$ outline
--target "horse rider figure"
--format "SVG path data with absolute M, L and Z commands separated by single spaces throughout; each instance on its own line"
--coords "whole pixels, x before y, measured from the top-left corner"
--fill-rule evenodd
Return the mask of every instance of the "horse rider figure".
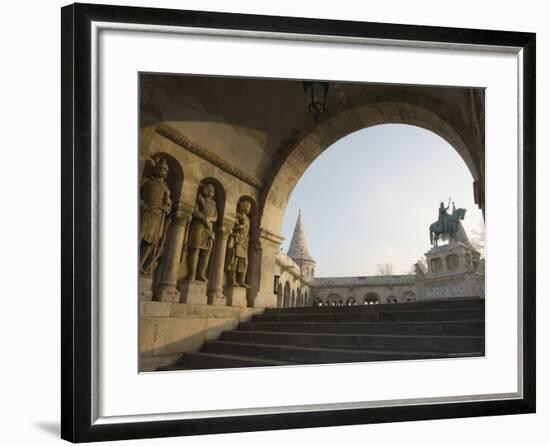
M 449 200 L 449 204 L 446 208 L 443 201 L 440 202 L 440 203 L 438 219 L 438 223 L 440 228 L 440 232 L 445 234 L 449 232 L 449 225 L 448 223 L 449 219 L 449 215 L 447 212 L 449 208 L 450 204 L 450 198 Z M 453 203 L 453 208 L 454 206 L 454 201 Z

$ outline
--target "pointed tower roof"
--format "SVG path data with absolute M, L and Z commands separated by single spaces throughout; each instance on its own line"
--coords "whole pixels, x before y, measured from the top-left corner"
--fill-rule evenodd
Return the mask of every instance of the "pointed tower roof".
M 301 210 L 300 210 L 294 230 L 291 242 L 288 250 L 287 255 L 297 262 L 304 260 L 314 262 L 314 260 L 310 254 L 309 251 L 304 229 L 301 216 Z

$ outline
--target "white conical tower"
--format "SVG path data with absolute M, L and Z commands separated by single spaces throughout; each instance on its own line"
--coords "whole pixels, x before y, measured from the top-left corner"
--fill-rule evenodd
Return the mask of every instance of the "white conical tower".
M 301 259 L 302 260 L 308 260 L 313 261 L 313 259 L 310 255 L 304 229 L 301 216 L 301 211 L 299 211 L 297 221 L 294 230 L 291 242 L 287 253 L 289 257 L 290 257 L 297 262 Z
M 302 268 L 302 272 L 305 280 L 312 280 L 314 273 L 314 268 L 316 263 L 309 251 L 301 215 L 301 210 L 299 213 L 287 255 L 295 261 L 298 266 Z

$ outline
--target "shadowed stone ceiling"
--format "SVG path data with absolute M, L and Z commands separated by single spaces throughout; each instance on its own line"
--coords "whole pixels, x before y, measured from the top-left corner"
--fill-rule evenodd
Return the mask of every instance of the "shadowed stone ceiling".
M 270 177 L 270 171 L 281 162 L 280 158 L 287 156 L 288 148 L 313 126 L 313 120 L 307 109 L 307 99 L 300 81 L 214 77 L 143 74 L 141 78 L 141 98 L 142 108 L 153 112 L 157 120 L 171 126 L 187 138 L 207 150 L 225 159 L 230 157 L 232 163 L 260 180 L 264 181 Z M 326 118 L 336 111 L 360 102 L 363 97 L 379 97 L 382 102 L 388 97 L 409 101 L 409 97 L 420 96 L 441 109 L 447 110 L 452 119 L 461 121 L 460 125 L 464 126 L 465 90 L 461 88 L 441 87 L 394 86 L 390 85 L 331 82 L 326 102 L 327 110 Z M 408 121 L 406 117 L 389 116 L 388 122 Z

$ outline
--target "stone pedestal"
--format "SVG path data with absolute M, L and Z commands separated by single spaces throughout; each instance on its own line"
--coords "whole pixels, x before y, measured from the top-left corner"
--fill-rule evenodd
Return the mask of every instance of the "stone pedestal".
M 139 292 L 140 300 L 145 301 L 151 301 L 153 297 L 153 292 L 152 288 L 153 280 L 152 276 L 148 275 L 140 275 L 139 286 Z
M 417 295 L 418 300 L 427 299 L 477 297 L 484 297 L 484 272 L 480 264 L 480 253 L 467 243 L 454 241 L 446 245 L 431 248 L 425 255 L 429 271 L 416 275 Z
M 181 287 L 181 292 L 180 296 L 181 298 L 180 302 L 190 304 L 207 304 L 207 294 L 206 296 L 207 283 L 202 281 L 186 281 L 181 282 L 180 289 Z
M 227 299 L 227 305 L 235 307 L 247 307 L 247 288 L 241 287 L 235 287 L 231 286 L 225 288 L 225 295 Z

